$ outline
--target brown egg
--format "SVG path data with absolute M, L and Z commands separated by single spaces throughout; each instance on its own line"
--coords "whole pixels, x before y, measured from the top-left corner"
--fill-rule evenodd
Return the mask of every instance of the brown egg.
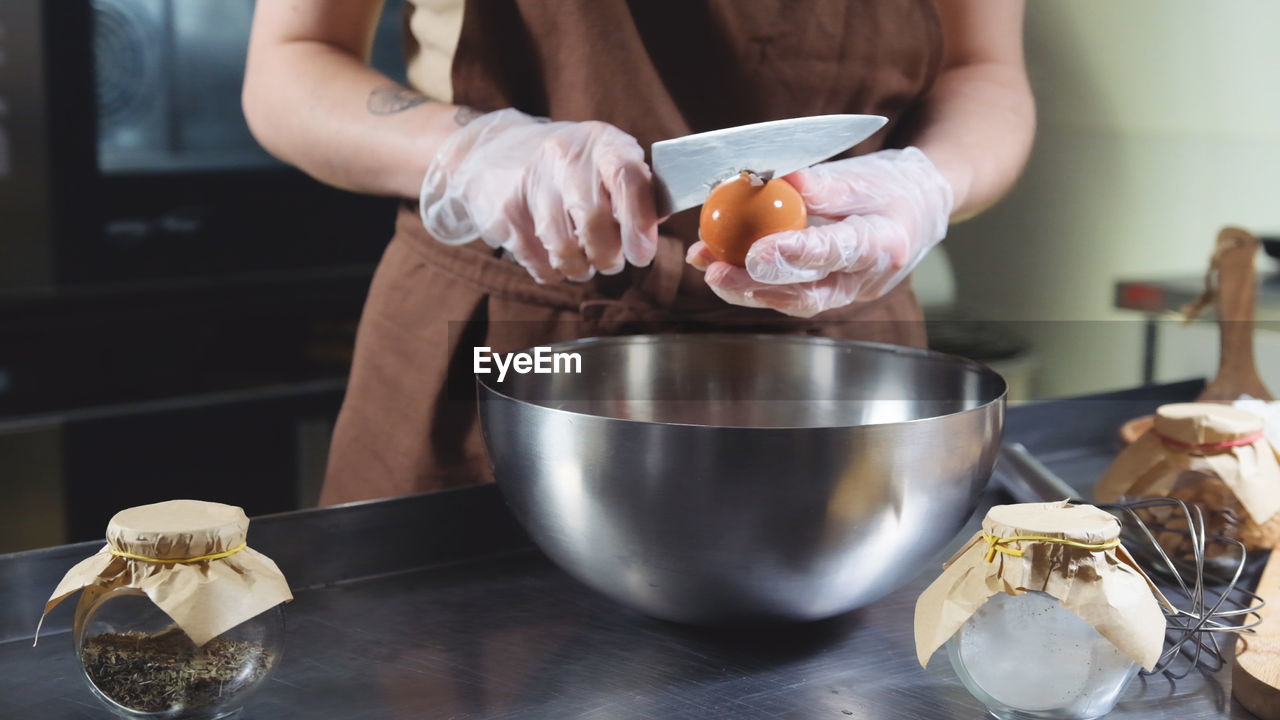
M 722 183 L 713 189 L 702 207 L 699 226 L 701 239 L 719 260 L 743 267 L 748 249 L 757 240 L 767 235 L 782 231 L 803 229 L 806 225 L 806 210 L 800 194 L 785 180 L 778 178 L 765 182 L 748 172 L 743 172 L 737 177 Z

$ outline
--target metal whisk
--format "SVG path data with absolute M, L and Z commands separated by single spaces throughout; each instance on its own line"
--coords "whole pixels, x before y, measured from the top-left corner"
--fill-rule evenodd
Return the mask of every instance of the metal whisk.
M 1166 648 L 1154 669 L 1145 674 L 1161 673 L 1176 681 L 1198 668 L 1214 673 L 1227 663 L 1218 635 L 1251 634 L 1261 619 L 1258 612 L 1266 602 L 1238 584 L 1246 568 L 1247 551 L 1241 542 L 1207 532 L 1202 508 L 1175 498 L 1161 497 L 1096 506 L 1120 516 L 1122 541 L 1164 593 L 1173 607 L 1164 607 L 1167 623 Z M 1048 469 L 1020 444 L 1010 443 L 1002 446 L 996 481 L 1019 502 L 1084 501 L 1077 492 Z M 1159 541 L 1158 535 L 1175 535 L 1183 538 L 1178 544 L 1180 557 L 1174 558 Z M 1206 550 L 1210 542 L 1226 547 L 1226 553 L 1215 553 L 1212 568 Z

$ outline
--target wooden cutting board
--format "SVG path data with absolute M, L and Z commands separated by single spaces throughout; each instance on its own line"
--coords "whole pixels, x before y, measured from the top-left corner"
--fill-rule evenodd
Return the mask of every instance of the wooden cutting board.
M 1258 586 L 1257 593 L 1267 604 L 1259 613 L 1263 618 L 1254 635 L 1241 636 L 1237 642 L 1236 654 L 1232 675 L 1232 694 L 1243 707 L 1262 720 L 1280 720 L 1280 551 L 1273 551 Z
M 1220 402 L 1231 403 L 1243 395 L 1269 401 L 1274 399 L 1260 377 L 1255 362 L 1253 335 L 1257 284 L 1255 260 L 1260 240 L 1247 231 L 1233 226 L 1220 230 L 1211 262 L 1211 274 L 1216 273 L 1216 294 L 1213 300 L 1218 306 L 1218 324 L 1220 335 L 1220 355 L 1218 373 L 1197 398 L 1197 402 Z M 1120 435 L 1127 442 L 1132 442 L 1152 427 L 1153 416 L 1143 416 L 1126 422 L 1120 429 Z

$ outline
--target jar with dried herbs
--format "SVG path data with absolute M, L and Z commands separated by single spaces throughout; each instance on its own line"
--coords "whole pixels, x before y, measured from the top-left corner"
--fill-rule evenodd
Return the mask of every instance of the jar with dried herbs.
M 246 546 L 248 519 L 240 508 L 209 502 L 179 500 L 131 508 L 117 514 L 108 524 L 106 548 L 70 569 L 46 605 L 45 613 L 70 595 L 81 590 L 73 631 L 76 652 L 91 692 L 116 714 L 126 718 L 223 718 L 237 713 L 281 659 L 284 632 L 281 604 L 293 598 L 275 562 Z

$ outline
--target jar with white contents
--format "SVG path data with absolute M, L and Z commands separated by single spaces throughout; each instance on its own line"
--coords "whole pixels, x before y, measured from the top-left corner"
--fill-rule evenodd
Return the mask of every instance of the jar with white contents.
M 918 598 L 915 621 L 917 651 L 922 666 L 945 643 L 953 668 L 966 688 L 1000 720 L 1089 720 L 1109 714 L 1139 668 L 1154 669 L 1164 648 L 1166 621 L 1160 604 L 1165 600 L 1119 542 L 1120 521 L 1097 507 L 1060 502 L 996 506 L 989 511 L 980 530 L 947 564 L 941 576 Z

